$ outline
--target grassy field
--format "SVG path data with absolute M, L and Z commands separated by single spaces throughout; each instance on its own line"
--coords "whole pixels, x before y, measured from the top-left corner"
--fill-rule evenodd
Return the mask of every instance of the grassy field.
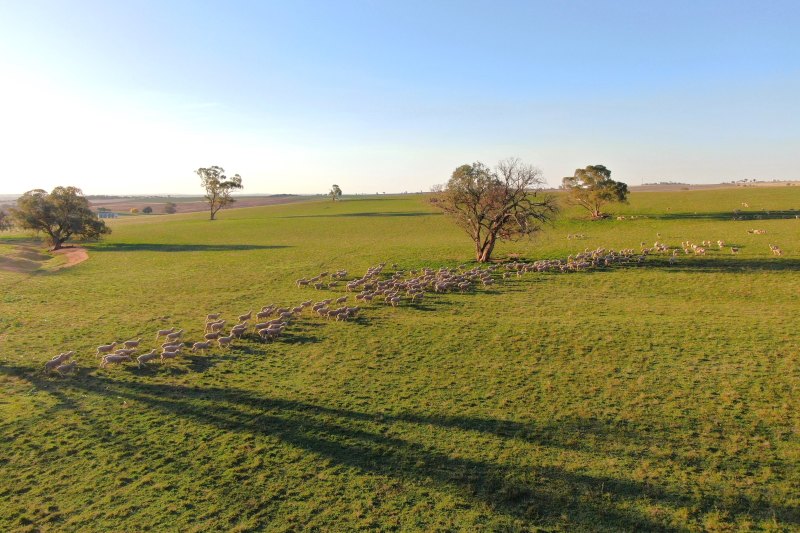
M 219 311 L 229 318 L 270 303 L 285 305 L 346 293 L 296 288 L 294 279 L 341 268 L 357 276 L 381 260 L 407 268 L 453 266 L 470 261 L 473 249 L 464 235 L 417 196 L 314 202 L 223 211 L 213 224 L 202 213 L 112 220 L 113 235 L 89 247 L 91 259 L 67 270 L 35 273 L 0 271 L 0 531 L 43 531 L 464 530 L 673 531 L 800 530 L 800 219 L 800 188 L 639 193 L 613 211 L 627 219 L 588 222 L 571 210 L 533 241 L 501 245 L 495 255 L 520 254 L 526 259 L 557 258 L 589 248 L 639 248 L 640 243 L 722 240 L 741 249 L 738 255 L 712 249 L 705 257 L 649 258 L 643 266 L 567 274 L 528 274 L 472 293 L 429 296 L 421 306 L 370 306 L 356 322 L 329 322 L 306 315 L 277 343 L 239 342 L 231 351 L 186 356 L 162 366 L 97 368 L 96 345 L 141 336 L 149 350 L 157 328 L 186 327 L 189 341 L 201 337 L 205 313 Z M 72 377 L 46 377 L 40 367 L 51 355 L 77 349 L 80 371 Z M 22 236 L 0 237 L 0 254 L 8 253 Z M 774 257 L 767 244 L 780 245 L 784 256 Z

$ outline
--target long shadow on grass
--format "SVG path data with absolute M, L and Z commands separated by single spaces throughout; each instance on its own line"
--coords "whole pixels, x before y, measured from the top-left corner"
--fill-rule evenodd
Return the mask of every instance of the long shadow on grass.
M 752 258 L 742 259 L 727 257 L 692 257 L 683 259 L 679 258 L 675 264 L 670 265 L 667 259 L 655 258 L 636 268 L 657 268 L 669 271 L 694 272 L 734 272 L 763 271 L 800 271 L 800 259 L 780 258 Z
M 653 483 L 579 473 L 552 466 L 542 467 L 523 466 L 486 460 L 451 456 L 426 443 L 415 442 L 402 438 L 404 423 L 482 433 L 507 440 L 521 439 L 543 446 L 582 449 L 572 441 L 585 441 L 587 436 L 600 435 L 638 449 L 643 453 L 660 437 L 627 428 L 614 428 L 596 420 L 559 422 L 551 427 L 540 427 L 530 424 L 462 416 L 435 416 L 416 413 L 374 414 L 267 397 L 243 390 L 119 381 L 103 376 L 88 376 L 82 379 L 66 380 L 59 387 L 81 394 L 118 397 L 168 414 L 229 432 L 270 436 L 328 459 L 334 463 L 381 475 L 411 480 L 419 484 L 432 484 L 446 491 L 454 490 L 464 497 L 485 503 L 502 514 L 544 525 L 562 523 L 562 515 L 568 515 L 573 526 L 594 530 L 669 530 L 670 526 L 634 512 L 634 501 L 643 498 L 673 509 L 691 507 L 701 512 L 718 511 L 726 513 L 729 519 L 744 518 L 777 519 L 786 524 L 800 525 L 800 511 L 769 502 L 752 500 L 742 495 L 735 498 L 681 493 Z M 0 371 L 21 375 L 38 387 L 43 380 L 38 375 L 15 368 L 0 366 Z M 607 454 L 602 442 L 585 446 L 586 452 Z M 64 393 L 59 391 L 56 398 L 63 401 Z M 666 428 L 655 433 L 669 433 Z
M 285 248 L 291 247 L 284 245 L 260 245 L 238 244 L 172 244 L 150 243 L 109 243 L 105 244 L 94 245 L 90 248 L 92 252 L 129 252 L 142 251 L 165 252 L 215 252 L 238 251 L 267 250 Z
M 646 215 L 647 219 L 666 220 L 710 220 L 714 221 L 733 220 L 762 220 L 793 219 L 798 215 L 800 215 L 800 211 L 792 210 L 785 211 L 781 210 L 775 211 L 772 210 L 768 211 L 749 211 L 707 212 L 681 212 Z

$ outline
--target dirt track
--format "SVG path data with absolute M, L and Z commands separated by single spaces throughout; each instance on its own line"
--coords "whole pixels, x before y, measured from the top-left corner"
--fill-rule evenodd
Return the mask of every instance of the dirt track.
M 63 248 L 57 251 L 47 252 L 43 250 L 41 244 L 31 242 L 14 246 L 14 251 L 6 255 L 0 256 L 0 270 L 22 273 L 31 273 L 39 271 L 56 271 L 76 265 L 88 259 L 88 253 L 85 248 L 76 246 Z M 55 256 L 63 256 L 65 261 L 55 266 L 49 264 Z

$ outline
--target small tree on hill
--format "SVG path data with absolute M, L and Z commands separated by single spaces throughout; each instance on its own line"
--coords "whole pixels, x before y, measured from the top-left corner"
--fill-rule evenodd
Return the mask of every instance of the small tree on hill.
M 167 214 L 173 214 L 177 212 L 177 204 L 176 204 L 172 202 L 168 202 L 164 205 L 163 212 Z
M 152 207 L 148 206 L 147 206 L 142 209 L 142 213 L 147 214 L 151 214 L 153 211 Z
M 557 212 L 555 197 L 540 194 L 543 183 L 540 170 L 515 158 L 511 158 L 500 162 L 493 170 L 479 162 L 458 167 L 446 185 L 435 188 L 431 202 L 440 209 L 466 231 L 475 244 L 475 257 L 478 262 L 488 262 L 498 240 L 513 240 L 532 235 L 541 229 L 542 224 L 553 220 Z
M 139 213 L 139 209 L 137 208 L 132 208 L 128 211 L 132 214 L 137 214 Z
M 17 199 L 17 207 L 12 210 L 12 215 L 16 223 L 20 228 L 45 233 L 48 237 L 54 251 L 61 248 L 65 242 L 73 236 L 78 236 L 85 239 L 96 239 L 112 231 L 90 210 L 88 200 L 84 197 L 81 190 L 75 187 L 55 187 L 51 193 L 38 189 L 29 191 Z
M 592 165 L 582 169 L 576 169 L 574 176 L 562 178 L 563 187 L 569 192 L 568 201 L 575 205 L 579 205 L 588 211 L 593 219 L 600 219 L 606 216 L 600 209 L 605 205 L 616 202 L 627 202 L 628 188 L 625 183 L 615 181 L 610 178 L 611 171 L 602 165 Z
M 201 183 L 206 192 L 206 199 L 209 205 L 210 211 L 210 220 L 215 220 L 216 213 L 221 209 L 235 202 L 231 195 L 233 190 L 243 188 L 241 177 L 237 174 L 229 178 L 225 176 L 224 169 L 218 166 L 212 166 L 207 168 L 200 168 L 195 172 L 201 177 Z
M 335 201 L 341 197 L 342 193 L 342 192 L 340 188 L 337 184 L 334 184 L 328 194 L 331 196 L 332 200 Z

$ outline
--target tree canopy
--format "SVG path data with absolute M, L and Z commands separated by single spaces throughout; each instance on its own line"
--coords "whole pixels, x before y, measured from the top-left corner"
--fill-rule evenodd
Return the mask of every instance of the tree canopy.
M 205 198 L 209 205 L 210 211 L 210 220 L 215 220 L 216 213 L 221 209 L 235 202 L 235 200 L 231 195 L 233 190 L 243 188 L 241 177 L 237 174 L 229 178 L 224 173 L 224 169 L 218 166 L 213 166 L 206 168 L 200 168 L 195 172 L 201 177 L 201 183 L 206 192 Z
M 436 188 L 430 201 L 466 231 L 475 244 L 475 257 L 480 263 L 489 261 L 498 240 L 512 240 L 530 236 L 541 229 L 542 225 L 553 220 L 558 211 L 554 196 L 540 194 L 544 182 L 539 169 L 516 158 L 502 160 L 493 170 L 480 162 L 462 165 L 455 170 L 447 184 Z
M 0 231 L 4 231 L 11 228 L 11 218 L 4 210 L 0 209 Z
M 88 200 L 84 197 L 81 190 L 75 187 L 55 187 L 51 193 L 38 189 L 29 191 L 17 199 L 17 207 L 11 211 L 14 220 L 20 228 L 45 233 L 48 237 L 53 250 L 60 249 L 71 237 L 76 236 L 86 239 L 97 239 L 112 231 L 90 210 Z
M 611 171 L 602 165 L 590 165 L 583 169 L 576 169 L 574 176 L 563 178 L 562 184 L 569 194 L 568 198 L 570 203 L 581 206 L 588 211 L 593 219 L 600 219 L 606 216 L 601 210 L 604 205 L 616 202 L 627 202 L 628 188 L 625 183 L 615 181 L 611 179 Z
M 342 193 L 341 189 L 340 188 L 337 184 L 334 184 L 328 194 L 331 196 L 332 200 L 335 201 L 341 197 Z
M 173 202 L 168 202 L 164 205 L 163 211 L 167 214 L 173 214 L 177 212 L 177 204 Z

